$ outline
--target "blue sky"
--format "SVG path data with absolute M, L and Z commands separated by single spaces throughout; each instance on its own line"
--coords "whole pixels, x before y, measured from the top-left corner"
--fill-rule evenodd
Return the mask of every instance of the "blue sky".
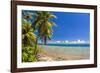
M 54 27 L 53 30 L 54 30 L 53 39 L 51 39 L 56 41 L 57 40 L 65 41 L 63 40 L 78 40 L 78 39 L 82 40 L 89 41 L 90 37 L 89 39 L 90 35 L 90 17 L 89 13 L 77 13 L 73 12 L 75 13 L 67 12 L 54 12 L 53 14 L 57 16 L 57 19 L 52 20 L 57 24 L 57 27 Z
M 55 15 L 56 15 L 57 18 L 56 19 L 52 19 L 52 21 L 54 21 L 56 23 L 57 27 L 53 27 L 53 32 L 54 30 L 53 34 L 52 41 L 58 41 L 58 40 L 62 41 L 69 40 L 69 41 L 76 40 L 80 39 L 81 40 L 89 41 L 90 37 L 90 17 L 89 13 L 82 13 L 68 12 L 51 12 Z M 27 11 L 26 9 L 25 11 Z

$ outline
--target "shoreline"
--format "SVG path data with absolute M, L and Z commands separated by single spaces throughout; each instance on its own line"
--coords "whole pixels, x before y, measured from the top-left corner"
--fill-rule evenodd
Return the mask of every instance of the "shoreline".
M 69 60 L 76 60 L 89 59 L 89 53 L 90 49 L 88 48 L 75 48 L 63 47 L 59 47 L 55 46 L 57 47 L 53 46 L 52 47 L 50 46 L 42 46 L 44 52 L 45 50 L 45 53 L 40 53 L 38 54 L 39 58 L 38 56 L 40 62 L 41 61 L 56 61 Z

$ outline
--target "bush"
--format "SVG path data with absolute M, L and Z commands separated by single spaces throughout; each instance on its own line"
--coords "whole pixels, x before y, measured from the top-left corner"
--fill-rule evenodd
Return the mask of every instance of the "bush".
M 35 48 L 33 47 L 22 47 L 22 62 L 32 62 L 37 61 L 36 55 L 34 53 Z

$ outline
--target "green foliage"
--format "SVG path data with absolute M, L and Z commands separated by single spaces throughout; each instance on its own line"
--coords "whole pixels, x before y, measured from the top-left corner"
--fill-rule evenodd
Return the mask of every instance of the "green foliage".
M 33 62 L 37 61 L 36 55 L 34 53 L 34 47 L 23 47 L 22 50 L 22 62 Z
M 34 33 L 34 29 L 32 27 L 32 23 L 29 21 L 27 20 L 29 19 L 33 16 L 32 15 L 31 13 L 23 13 L 22 24 L 22 62 L 32 62 L 37 61 L 36 53 L 36 49 L 38 48 L 34 47 L 38 44 L 36 43 L 37 39 L 35 38 L 37 38 L 35 34 Z
M 33 28 L 35 28 L 38 32 L 38 36 L 44 43 L 45 45 L 47 40 L 47 39 L 51 39 L 52 37 L 53 32 L 52 28 L 55 24 L 51 19 L 55 18 L 57 17 L 50 12 L 42 11 L 37 11 L 35 15 L 35 19 L 33 24 Z
M 56 24 L 52 21 L 51 20 L 52 18 L 56 18 L 57 17 L 50 12 L 40 11 L 38 11 L 33 13 L 29 12 L 25 12 L 25 14 L 23 11 L 22 22 L 22 62 L 34 62 L 38 61 L 37 54 L 38 53 L 39 53 L 43 52 L 39 46 L 37 44 L 37 39 L 40 38 L 44 43 L 45 45 L 46 43 L 46 39 L 51 39 L 53 33 L 53 29 L 51 28 Z M 34 20 L 32 22 L 28 21 L 34 16 Z M 38 35 L 36 37 L 35 31 L 37 31 Z
M 36 42 L 36 34 L 35 36 L 34 31 L 32 27 L 32 24 L 25 19 L 23 19 L 22 22 L 22 42 L 25 46 L 30 45 L 34 45 Z

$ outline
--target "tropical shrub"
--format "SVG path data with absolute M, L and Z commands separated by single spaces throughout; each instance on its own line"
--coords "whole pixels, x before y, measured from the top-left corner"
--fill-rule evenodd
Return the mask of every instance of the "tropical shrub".
M 36 48 L 32 47 L 28 47 L 30 46 L 26 47 L 23 47 L 22 50 L 22 62 L 32 62 L 37 61 L 36 55 L 34 53 L 34 49 Z

